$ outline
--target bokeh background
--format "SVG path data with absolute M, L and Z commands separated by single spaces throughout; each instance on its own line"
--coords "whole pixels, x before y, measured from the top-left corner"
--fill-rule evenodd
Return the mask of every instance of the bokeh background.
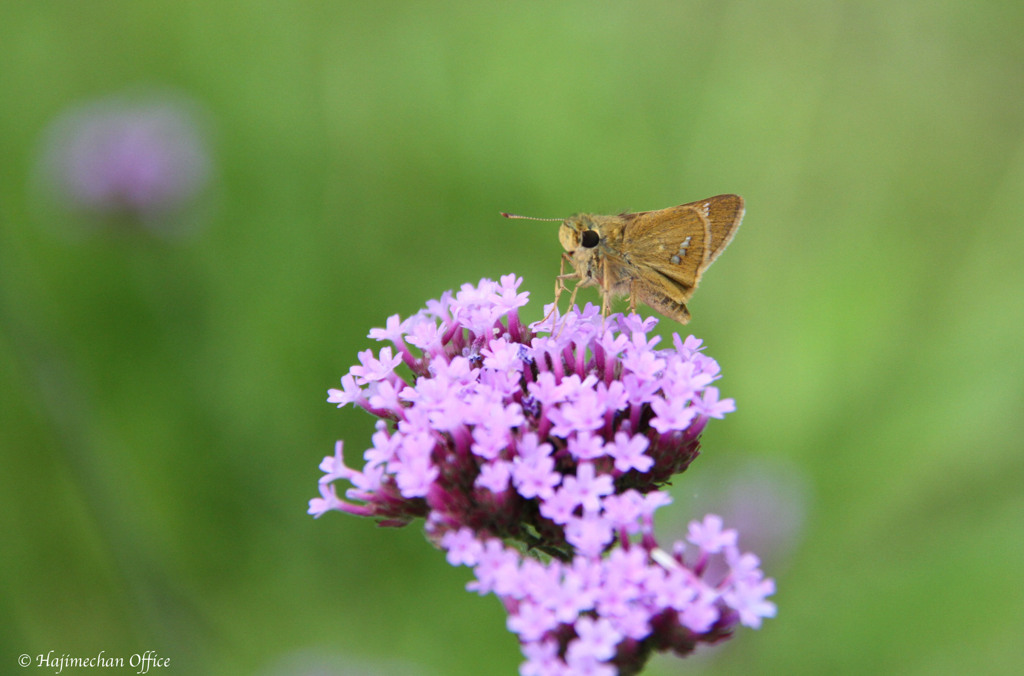
M 499 210 L 544 216 L 661 208 L 728 191 L 745 196 L 748 216 L 730 248 L 705 277 L 688 327 L 723 365 L 722 394 L 736 398 L 739 411 L 709 426 L 701 459 L 674 484 L 669 531 L 711 509 L 727 513 L 778 583 L 778 617 L 694 658 L 657 660 L 649 674 L 1020 674 L 1024 669 L 1024 302 L 1024 5 L 1018 2 L 400 2 L 40 1 L 0 3 L 0 671 L 14 674 L 18 654 L 121 655 L 156 650 L 178 674 L 513 674 L 520 658 L 497 601 L 463 592 L 469 571 L 449 567 L 415 527 L 395 531 L 335 513 L 316 521 L 305 514 L 322 459 L 341 437 L 354 461 L 373 432 L 369 416 L 325 404 L 325 396 L 389 314 L 408 315 L 446 289 L 511 272 L 524 276 L 534 320 L 551 295 L 560 250 L 554 224 L 502 220 Z M 115 128 L 66 168 L 76 133 L 105 114 Z M 145 123 L 118 147 L 117 125 L 152 113 L 171 124 Z M 84 197 L 61 171 L 96 187 Z

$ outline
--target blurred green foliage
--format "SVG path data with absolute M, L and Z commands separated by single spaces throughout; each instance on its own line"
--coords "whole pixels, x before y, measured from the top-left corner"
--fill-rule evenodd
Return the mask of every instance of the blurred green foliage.
M 10 666 L 21 652 L 124 655 L 156 649 L 181 674 L 270 674 L 288 654 L 323 653 L 339 664 L 388 657 L 443 675 L 514 674 L 520 656 L 497 603 L 462 591 L 468 571 L 451 569 L 413 527 L 395 532 L 335 513 L 315 522 L 304 511 L 316 492 L 317 464 L 340 437 L 355 460 L 373 432 L 370 417 L 324 404 L 325 396 L 390 313 L 406 316 L 447 288 L 515 271 L 533 294 L 532 319 L 550 299 L 560 251 L 553 224 L 503 221 L 499 210 L 543 216 L 660 208 L 728 191 L 747 198 L 745 225 L 692 302 L 690 326 L 724 367 L 723 394 L 737 398 L 739 412 L 710 427 L 693 475 L 739 458 L 784 462 L 806 474 L 810 489 L 800 543 L 777 571 L 779 616 L 706 656 L 657 662 L 651 674 L 1020 674 L 1024 625 L 1024 453 L 1024 264 L 1024 5 L 1012 2 L 797 3 L 707 2 L 87 2 L 38 1 L 0 4 L 0 663 Z M 71 106 L 140 86 L 170 87 L 206 107 L 218 177 L 214 198 L 197 232 L 178 241 L 142 236 L 63 237 L 32 192 L 32 172 L 46 124 Z M 685 510 L 689 476 L 676 481 L 677 510 Z

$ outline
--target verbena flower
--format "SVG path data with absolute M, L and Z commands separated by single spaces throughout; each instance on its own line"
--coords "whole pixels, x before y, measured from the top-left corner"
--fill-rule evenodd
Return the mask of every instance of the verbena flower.
M 179 217 L 184 209 L 191 207 L 210 182 L 212 165 L 203 131 L 198 107 L 187 99 L 155 92 L 133 96 L 116 96 L 75 106 L 56 118 L 46 132 L 40 160 L 39 176 L 42 186 L 58 204 L 69 211 L 104 219 L 128 219 L 150 227 L 168 227 L 168 219 Z
M 700 435 L 708 421 L 734 411 L 734 400 L 718 396 L 718 363 L 703 353 L 700 339 L 673 334 L 670 347 L 656 349 L 662 338 L 650 334 L 658 320 L 617 314 L 604 318 L 594 305 L 562 315 L 551 305 L 546 320 L 524 327 L 517 310 L 528 302 L 514 274 L 447 293 L 407 320 L 394 316 L 368 336 L 391 346 L 365 351 L 328 397 L 330 404 L 358 406 L 380 418 L 362 470 L 345 466 L 341 441 L 321 465 L 320 497 L 310 501 L 309 513 L 319 517 L 330 509 L 375 518 L 383 525 L 399 526 L 424 516 L 428 536 L 445 551 L 450 564 L 472 566 L 476 577 L 467 589 L 500 597 L 508 613 L 507 627 L 518 636 L 526 660 L 519 670 L 523 676 L 637 673 L 653 651 L 691 652 L 698 643 L 713 643 L 731 635 L 738 624 L 754 627 L 775 614 L 773 581 L 763 576 L 756 556 L 738 550 L 737 533 L 712 514 L 691 523 L 687 541 L 660 546 L 653 532 L 653 513 L 672 500 L 662 488 L 698 456 Z M 340 498 L 334 483 L 341 478 L 352 484 Z

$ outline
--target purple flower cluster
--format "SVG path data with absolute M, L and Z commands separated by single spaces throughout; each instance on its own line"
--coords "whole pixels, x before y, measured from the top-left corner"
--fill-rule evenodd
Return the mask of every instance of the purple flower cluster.
M 519 671 L 525 676 L 637 674 L 652 652 L 670 650 L 684 656 L 698 645 L 728 638 L 738 624 L 759 628 L 762 618 L 774 616 L 774 582 L 762 575 L 757 557 L 737 549 L 737 534 L 713 514 L 691 524 L 686 543 L 661 548 L 653 533 L 653 512 L 672 501 L 661 488 L 697 458 L 700 436 L 709 418 L 721 418 L 736 407 L 711 384 L 719 377 L 719 364 L 702 353 L 701 340 L 672 335 L 672 348 L 656 349 L 661 338 L 649 335 L 658 320 L 616 314 L 605 318 L 594 305 L 562 315 L 552 306 L 546 320 L 524 327 L 517 310 L 528 302 L 514 274 L 487 281 L 445 295 L 405 321 L 395 315 L 368 336 L 393 345 L 363 352 L 327 401 L 358 406 L 380 418 L 361 471 L 345 466 L 341 444 L 321 464 L 320 497 L 310 501 L 309 512 L 317 517 L 331 509 L 376 518 L 384 525 L 403 525 L 423 516 L 430 539 L 447 552 L 449 564 L 473 566 L 476 578 L 469 590 L 498 595 L 509 613 L 508 628 L 518 636 L 526 659 Z M 341 499 L 333 483 L 341 478 L 352 484 Z
M 202 128 L 199 106 L 187 99 L 155 92 L 133 96 L 116 96 L 76 106 L 57 118 L 49 127 L 41 155 L 40 177 L 46 190 L 65 208 L 84 214 L 107 218 L 127 217 L 148 225 L 166 225 L 163 220 L 193 205 L 210 182 L 212 163 Z

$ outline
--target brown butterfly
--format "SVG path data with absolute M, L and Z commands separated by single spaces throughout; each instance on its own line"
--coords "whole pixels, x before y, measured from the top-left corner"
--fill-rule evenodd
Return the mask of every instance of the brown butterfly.
M 556 304 L 568 280 L 578 280 L 570 299 L 571 307 L 579 287 L 599 286 L 602 297 L 602 313 L 608 315 L 612 297 L 628 295 L 632 312 L 638 301 L 685 325 L 691 317 L 685 304 L 692 296 L 704 272 L 729 244 L 738 229 L 744 213 L 744 200 L 737 195 L 725 194 L 662 210 L 614 215 L 579 214 L 563 220 L 558 237 L 564 249 L 560 273 L 556 280 Z M 564 274 L 564 265 L 567 261 L 573 268 L 574 273 Z M 525 217 L 502 214 L 511 218 Z

